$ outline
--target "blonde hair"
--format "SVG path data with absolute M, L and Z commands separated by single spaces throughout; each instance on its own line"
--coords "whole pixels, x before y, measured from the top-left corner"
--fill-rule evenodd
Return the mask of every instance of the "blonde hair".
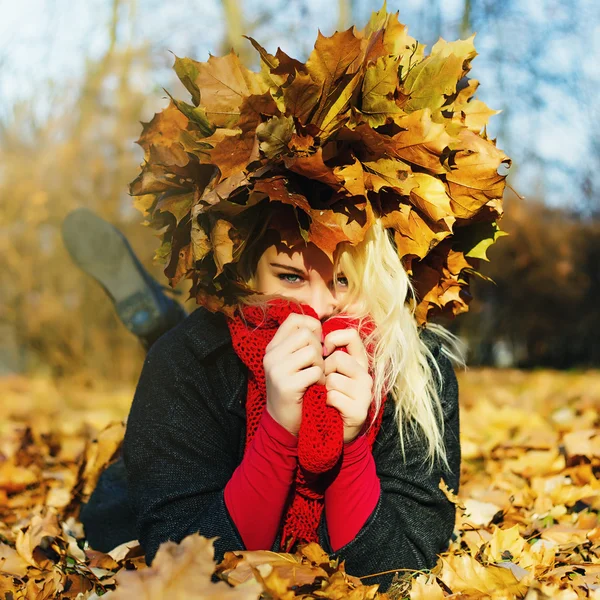
M 401 448 L 404 458 L 406 433 L 424 437 L 426 444 L 425 461 L 432 470 L 437 459 L 448 468 L 444 438 L 444 420 L 441 398 L 444 382 L 438 363 L 421 335 L 413 313 L 417 303 L 415 289 L 398 255 L 391 233 L 378 220 L 369 228 L 363 241 L 355 245 L 345 242 L 340 244 L 336 252 L 334 273 L 343 272 L 348 281 L 348 289 L 339 312 L 347 312 L 360 321 L 369 317 L 375 322 L 376 328 L 365 340 L 365 345 L 372 347 L 371 362 L 374 378 L 375 417 L 381 409 L 382 394 L 391 395 L 395 404 L 395 418 L 398 428 Z M 246 246 L 242 249 L 238 266 L 240 275 L 250 287 L 254 287 L 254 276 L 258 260 L 270 242 L 266 238 L 270 219 L 263 214 L 256 219 Z M 463 345 L 459 338 L 440 325 L 431 323 L 426 326 L 441 342 L 440 352 L 457 365 L 465 366 Z M 275 296 L 261 294 L 238 298 L 239 304 L 265 306 L 267 301 Z

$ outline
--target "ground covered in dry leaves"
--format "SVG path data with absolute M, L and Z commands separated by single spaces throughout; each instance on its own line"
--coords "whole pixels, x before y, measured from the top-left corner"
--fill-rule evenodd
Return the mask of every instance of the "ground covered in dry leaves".
M 345 572 L 343 562 L 331 561 L 316 543 L 304 547 L 295 555 L 266 552 L 229 552 L 220 566 L 214 563 L 213 541 L 198 535 L 188 537 L 179 545 L 170 542 L 162 546 L 152 566 L 147 568 L 136 540 L 103 554 L 87 546 L 78 516 L 79 505 L 88 498 L 100 474 L 113 457 L 121 441 L 132 390 L 108 388 L 84 379 L 58 387 L 46 379 L 6 378 L 0 381 L 2 416 L 0 420 L 0 599 L 99 598 L 191 599 L 196 598 L 258 599 L 327 598 L 495 599 L 600 598 L 600 418 L 600 372 L 569 373 L 474 370 L 459 374 L 461 403 L 463 466 L 455 540 L 431 572 L 399 572 L 387 595 Z M 222 581 L 210 582 L 214 572 Z

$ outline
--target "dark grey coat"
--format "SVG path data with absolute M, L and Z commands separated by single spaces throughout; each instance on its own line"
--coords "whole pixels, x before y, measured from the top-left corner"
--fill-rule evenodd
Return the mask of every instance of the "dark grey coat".
M 90 543 L 94 548 L 107 550 L 126 540 L 138 538 L 146 553 L 146 561 L 150 565 L 160 544 L 167 540 L 179 541 L 196 531 L 207 537 L 219 536 L 215 543 L 215 560 L 221 561 L 226 550 L 244 549 L 244 545 L 224 503 L 223 489 L 244 456 L 247 369 L 234 352 L 224 316 L 199 308 L 152 346 L 143 366 L 128 420 L 122 458 L 105 472 L 81 517 Z M 373 453 L 383 492 L 374 512 L 353 540 L 334 553 L 330 545 L 324 511 L 319 527 L 319 542 L 325 551 L 346 561 L 346 569 L 351 575 L 360 576 L 395 569 L 428 569 L 436 563 L 436 554 L 445 550 L 453 532 L 455 509 L 438 487 L 441 476 L 452 490 L 458 491 L 460 465 L 458 387 L 452 364 L 440 351 L 440 344 L 430 332 L 422 333 L 443 373 L 442 399 L 445 415 L 445 440 L 451 473 L 438 466 L 430 475 L 423 464 L 424 446 L 422 440 L 414 439 L 406 446 L 406 463 L 402 458 L 391 400 L 386 403 L 381 429 L 374 444 Z M 363 580 L 365 584 L 381 583 L 380 592 L 388 589 L 393 574 Z M 270 549 L 279 550 L 279 535 Z

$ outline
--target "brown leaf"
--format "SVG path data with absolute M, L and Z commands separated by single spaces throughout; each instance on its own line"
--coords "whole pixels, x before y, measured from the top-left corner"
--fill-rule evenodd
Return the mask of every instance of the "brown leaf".
M 52 563 L 42 554 L 36 553 L 36 549 L 40 546 L 45 538 L 53 538 L 61 534 L 61 529 L 58 522 L 56 509 L 48 508 L 44 515 L 35 515 L 26 529 L 18 531 L 15 544 L 16 550 L 20 557 L 30 565 L 37 568 L 46 568 Z
M 425 220 L 410 204 L 402 201 L 397 208 L 385 214 L 382 220 L 383 227 L 395 229 L 395 239 L 400 256 L 413 255 L 423 259 L 436 244 L 451 234 L 445 226 L 440 226 Z
M 178 282 L 185 278 L 190 278 L 196 261 L 193 243 L 190 243 L 179 250 L 177 264 L 174 275 L 171 280 L 171 285 L 176 286 Z
M 322 149 L 320 146 L 314 154 L 303 156 L 286 157 L 284 161 L 286 168 L 292 171 L 310 179 L 322 182 L 337 190 L 341 187 L 341 183 L 333 169 L 324 163 Z
M 245 169 L 249 162 L 258 158 L 258 141 L 256 137 L 256 131 L 262 119 L 262 115 L 277 115 L 278 110 L 270 94 L 266 93 L 262 95 L 254 95 L 246 98 L 242 101 L 240 118 L 236 126 L 242 131 L 237 136 L 228 136 L 218 143 L 210 153 L 212 160 L 221 172 L 222 178 L 227 178 Z
M 392 153 L 407 162 L 422 167 L 435 174 L 441 174 L 445 172 L 440 159 L 443 152 L 453 140 L 445 131 L 444 125 L 434 122 L 431 117 L 430 109 L 423 109 L 404 116 L 394 116 L 395 124 L 405 130 L 393 135 L 389 143 L 389 147 Z
M 463 130 L 459 135 L 459 141 L 456 148 L 457 152 L 454 161 L 456 168 L 452 168 L 446 175 L 452 200 L 452 208 L 458 218 L 468 219 L 475 215 L 489 200 L 500 198 L 503 196 L 505 175 L 498 175 L 498 169 L 503 163 L 509 166 L 511 162 L 509 158 L 491 142 L 484 139 L 469 130 Z
M 243 103 L 251 96 L 259 96 L 267 92 L 267 88 L 263 85 L 257 75 L 246 68 L 233 51 L 228 55 L 221 57 L 210 56 L 207 62 L 198 62 L 194 64 L 196 75 L 193 83 L 201 93 L 200 105 L 205 108 L 208 119 L 218 127 L 230 127 L 236 123 L 243 112 Z
M 292 82 L 288 85 L 283 87 L 282 91 L 286 108 L 286 114 L 296 117 L 301 123 L 306 124 L 311 114 L 319 99 L 320 86 L 314 82 L 309 73 L 297 73 Z
M 289 151 L 288 145 L 295 130 L 292 117 L 274 117 L 259 125 L 256 129 L 256 134 L 257 138 L 260 143 L 260 149 L 267 158 L 272 158 L 278 155 Z
M 136 143 L 144 149 L 146 160 L 150 160 L 151 156 L 160 164 L 169 165 L 185 166 L 189 160 L 180 143 L 181 132 L 186 129 L 189 121 L 187 117 L 179 111 L 172 100 L 164 110 L 154 115 L 153 119 L 147 123 L 142 123 L 143 127 L 142 134 Z
M 330 37 L 323 36 L 320 31 L 313 50 L 306 63 L 306 68 L 313 81 L 318 84 L 321 90 L 319 104 L 311 122 L 320 123 L 323 115 L 324 109 L 335 90 L 338 81 L 347 72 L 349 65 L 359 56 L 361 41 L 353 34 L 353 27 L 343 32 L 336 32 Z

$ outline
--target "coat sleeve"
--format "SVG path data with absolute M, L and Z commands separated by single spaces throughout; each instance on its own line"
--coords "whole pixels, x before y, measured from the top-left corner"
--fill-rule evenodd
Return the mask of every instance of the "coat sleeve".
M 160 544 L 168 540 L 179 542 L 188 535 L 197 532 L 207 537 L 220 536 L 215 542 L 215 560 L 221 561 L 225 550 L 244 549 L 244 544 L 224 504 L 224 489 L 237 465 L 236 454 L 240 432 L 233 431 L 231 417 L 215 398 L 206 373 L 211 367 L 218 371 L 218 365 L 203 365 L 185 345 L 168 333 L 151 347 L 142 369 L 129 415 L 123 448 L 123 456 L 127 474 L 129 503 L 136 517 L 136 527 L 139 541 L 146 554 L 146 563 L 150 565 Z
M 394 418 L 394 402 L 386 402 L 381 428 L 373 448 L 377 474 L 381 482 L 381 496 L 372 514 L 354 539 L 334 553 L 331 547 L 325 519 L 320 519 L 319 538 L 323 549 L 334 558 L 345 560 L 346 572 L 358 577 L 396 569 L 430 569 L 436 564 L 438 554 L 445 550 L 453 532 L 455 521 L 455 507 L 438 487 L 442 477 L 450 489 L 458 491 L 460 468 L 459 421 L 457 378 L 449 359 L 440 353 L 437 359 L 443 378 L 442 400 L 445 423 L 445 443 L 450 472 L 438 464 L 431 473 L 423 463 L 425 446 L 422 441 L 405 442 L 406 462 L 403 460 L 397 427 Z M 368 585 L 379 583 L 381 592 L 387 590 L 393 578 L 394 573 L 383 576 L 365 578 L 362 582 Z

